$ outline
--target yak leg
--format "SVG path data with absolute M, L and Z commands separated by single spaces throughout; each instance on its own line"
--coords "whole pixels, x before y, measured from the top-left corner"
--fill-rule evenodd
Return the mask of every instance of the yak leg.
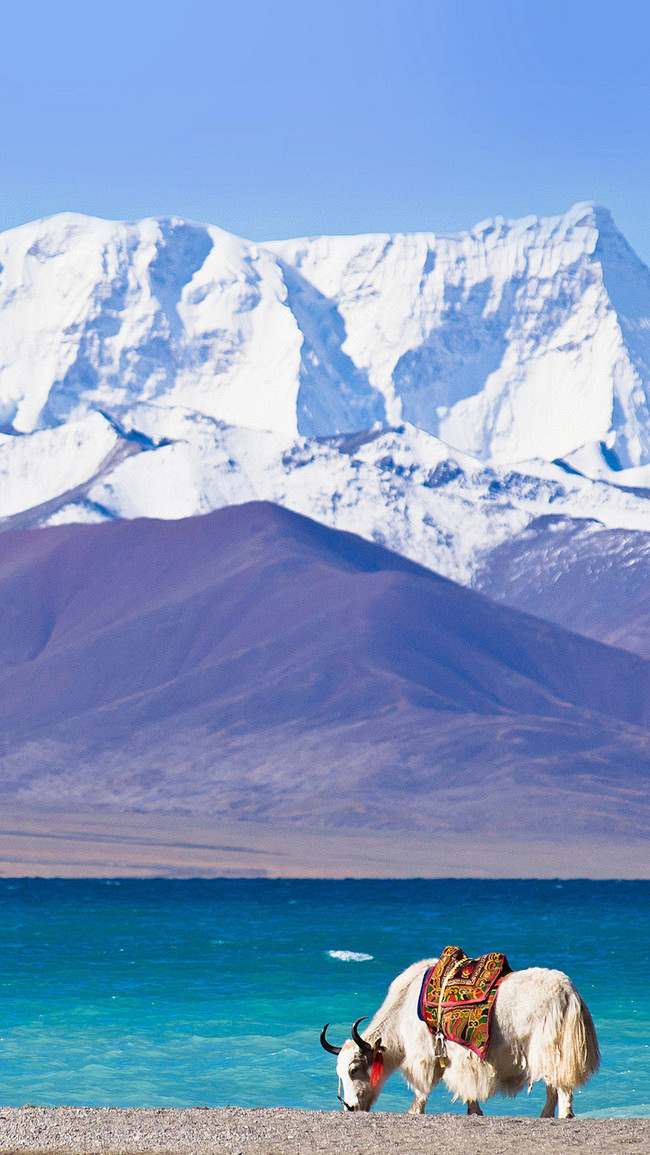
M 420 1114 L 424 1113 L 428 1095 L 416 1090 L 414 1095 L 414 1099 L 408 1113 Z
M 558 1117 L 561 1119 L 569 1119 L 574 1117 L 573 1108 L 573 1091 L 568 1091 L 558 1090 Z
M 483 1116 L 483 1112 L 478 1101 L 472 1100 L 467 1102 L 467 1116 L 472 1115 Z
M 546 1085 L 546 1102 L 541 1113 L 541 1118 L 553 1118 L 555 1114 L 555 1110 L 558 1102 L 558 1093 L 556 1088 L 551 1085 Z
M 558 1117 L 561 1119 L 573 1118 L 573 1092 L 561 1090 L 547 1084 L 547 1093 L 546 1102 L 541 1114 L 541 1118 L 553 1118 L 556 1106 L 558 1107 Z
M 424 1059 L 414 1065 L 413 1068 L 407 1072 L 408 1082 L 414 1093 L 414 1099 L 408 1113 L 415 1114 L 423 1114 L 429 1096 L 433 1088 L 437 1086 L 442 1077 L 443 1071 L 439 1063 L 435 1063 L 433 1070 Z

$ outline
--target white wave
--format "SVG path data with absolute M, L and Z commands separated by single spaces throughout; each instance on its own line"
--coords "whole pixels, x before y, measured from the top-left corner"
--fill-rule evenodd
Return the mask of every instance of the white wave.
M 326 952 L 330 957 L 346 962 L 354 961 L 355 962 L 362 962 L 372 960 L 374 956 L 370 954 L 345 950 L 330 950 Z

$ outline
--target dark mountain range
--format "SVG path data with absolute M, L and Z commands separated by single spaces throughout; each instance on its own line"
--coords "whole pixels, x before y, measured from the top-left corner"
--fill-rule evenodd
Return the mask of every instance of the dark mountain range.
M 488 600 L 385 549 L 269 504 L 252 503 L 181 521 L 137 520 L 9 532 L 0 536 L 0 788 L 12 801 L 65 803 L 274 820 L 464 832 L 611 833 L 637 837 L 648 828 L 647 776 L 650 765 L 650 663 Z

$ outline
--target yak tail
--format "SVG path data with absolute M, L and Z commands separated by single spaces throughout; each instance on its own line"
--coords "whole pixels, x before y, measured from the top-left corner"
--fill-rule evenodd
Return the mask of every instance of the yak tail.
M 568 1092 L 586 1083 L 599 1067 L 600 1055 L 595 1029 L 589 1010 L 568 977 L 555 971 L 555 988 L 553 992 L 549 991 L 544 1010 L 531 1036 L 526 1055 L 521 1057 L 527 1070 L 529 1085 L 538 1080 L 542 1080 L 549 1086 Z
M 564 1090 L 570 1090 L 585 1083 L 598 1070 L 600 1062 L 600 1050 L 594 1025 L 590 1012 L 578 992 L 573 988 L 569 993 L 556 1054 L 557 1060 L 555 1086 Z

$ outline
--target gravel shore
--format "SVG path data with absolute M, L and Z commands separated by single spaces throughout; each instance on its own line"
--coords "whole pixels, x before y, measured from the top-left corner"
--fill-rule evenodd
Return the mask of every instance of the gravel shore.
M 456 1115 L 409 1116 L 377 1112 L 362 1115 L 277 1108 L 161 1109 L 47 1108 L 0 1108 L 0 1155 L 29 1152 L 68 1155 L 128 1155 L 145 1152 L 149 1155 L 304 1155 L 311 1152 L 348 1155 L 484 1155 L 512 1155 L 529 1152 L 533 1155 L 557 1155 L 580 1151 L 595 1155 L 623 1155 L 650 1152 L 650 1119 L 579 1119 L 564 1121 L 506 1117 L 467 1117 Z

